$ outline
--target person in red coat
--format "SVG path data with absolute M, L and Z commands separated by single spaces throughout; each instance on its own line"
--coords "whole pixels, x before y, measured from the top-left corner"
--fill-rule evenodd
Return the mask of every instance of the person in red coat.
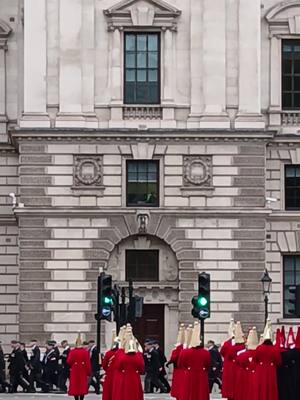
M 278 348 L 274 346 L 272 342 L 273 338 L 272 329 L 269 320 L 265 329 L 263 340 L 264 339 L 263 343 L 257 347 L 254 359 L 257 365 L 256 370 L 256 383 L 258 391 L 259 400 L 278 400 L 277 370 L 277 367 L 281 364 L 281 359 L 280 352 Z
M 115 379 L 115 385 L 119 385 L 123 389 L 120 393 L 120 397 L 115 400 L 143 400 L 144 396 L 140 376 L 142 374 L 144 374 L 144 361 L 142 353 L 139 352 L 137 348 L 137 342 L 133 336 L 127 340 L 125 344 L 125 349 L 123 353 L 117 358 L 115 368 L 120 373 L 120 378 L 117 382 Z
M 223 361 L 222 382 L 222 397 L 227 398 L 231 387 L 230 380 L 232 365 L 232 363 L 230 359 L 229 361 L 228 355 L 231 348 L 234 344 L 234 336 L 235 324 L 233 319 L 231 319 L 229 327 L 228 332 L 229 339 L 224 342 L 221 347 L 220 352 L 221 356 L 223 357 Z
M 83 400 L 85 395 L 88 394 L 88 379 L 91 374 L 91 366 L 89 354 L 82 346 L 80 335 L 79 335 L 76 341 L 76 347 L 70 351 L 67 359 L 67 363 L 70 368 L 69 385 L 68 396 L 74 396 L 74 400 Z
M 236 361 L 237 369 L 236 383 L 235 394 L 234 400 L 259 400 L 256 385 L 256 365 L 254 361 L 255 352 L 258 345 L 258 337 L 257 332 L 254 326 L 250 331 L 247 340 L 246 349 L 240 351 L 237 355 Z
M 192 336 L 189 350 L 187 350 L 184 358 L 182 361 L 184 366 L 186 370 L 186 376 L 183 400 L 209 400 L 209 387 L 208 372 L 211 362 L 211 358 L 209 353 L 207 349 L 205 349 L 203 345 L 200 341 L 200 327 L 199 323 L 195 323 Z
M 183 349 L 185 338 L 185 329 L 183 323 L 179 329 L 176 347 L 173 350 L 171 354 L 170 359 L 167 364 L 168 367 L 172 363 L 174 367 L 172 380 L 171 391 L 170 393 L 172 397 L 176 398 L 177 400 L 181 400 L 182 396 L 182 384 L 184 377 L 185 371 L 181 368 L 180 368 L 178 364 L 180 355 Z
M 106 352 L 103 358 L 102 363 L 103 370 L 105 371 L 105 377 L 103 387 L 102 400 L 112 400 L 113 386 L 115 371 L 115 366 L 116 356 L 118 349 L 118 342 L 119 338 L 116 338 L 115 331 L 113 330 L 112 344 L 112 348 Z
M 187 384 L 187 380 L 188 372 L 186 366 L 186 359 L 189 353 L 189 348 L 192 336 L 193 331 L 193 327 L 194 326 L 190 325 L 185 329 L 185 336 L 184 343 L 182 351 L 180 353 L 178 361 L 178 366 L 183 372 L 182 371 L 183 378 L 181 383 L 180 392 L 181 396 L 180 400 L 184 400 L 185 399 Z

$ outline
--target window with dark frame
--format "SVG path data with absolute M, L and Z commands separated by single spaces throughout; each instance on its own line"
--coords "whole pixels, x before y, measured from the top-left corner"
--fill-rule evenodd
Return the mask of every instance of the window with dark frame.
M 282 110 L 294 110 L 300 109 L 300 40 L 294 40 L 283 40 L 282 43 Z
M 127 160 L 127 206 L 134 206 L 157 207 L 159 206 L 159 161 L 146 161 Z
M 159 281 L 159 250 L 126 250 L 126 268 L 125 266 L 126 274 L 126 282 L 130 279 L 134 281 Z
M 286 165 L 285 168 L 285 210 L 300 210 L 300 165 Z
M 125 32 L 125 45 L 124 64 L 125 68 L 124 73 L 124 104 L 160 104 L 160 37 L 159 33 L 141 33 Z
M 293 308 L 293 304 L 288 301 L 293 298 L 289 291 L 290 286 L 294 286 L 300 284 L 300 255 L 283 255 L 283 286 L 284 284 L 283 293 L 283 302 L 284 308 L 283 310 L 284 318 L 295 318 L 295 315 L 288 312 Z

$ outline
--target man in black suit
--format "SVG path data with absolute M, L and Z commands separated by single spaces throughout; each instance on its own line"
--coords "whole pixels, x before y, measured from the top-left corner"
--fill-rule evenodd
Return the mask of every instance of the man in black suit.
M 38 343 L 36 339 L 32 339 L 30 344 L 31 350 L 29 361 L 28 366 L 29 364 L 29 378 L 31 390 L 33 392 L 35 392 L 36 388 L 35 389 L 35 384 L 42 389 L 43 392 L 45 393 L 49 392 L 49 385 L 45 383 L 42 379 L 42 373 L 41 354 L 40 349 L 38 345 Z
M 167 361 L 167 359 L 163 351 L 160 347 L 159 342 L 155 340 L 153 343 L 154 343 L 154 348 L 155 350 L 158 354 L 160 365 L 159 375 L 159 379 L 163 384 L 167 390 L 167 392 L 168 394 L 171 390 L 171 388 L 167 379 L 167 373 L 165 367 L 165 365 Z
M 88 349 L 90 356 L 92 370 L 92 374 L 89 380 L 89 386 L 93 386 L 96 394 L 100 394 L 100 373 L 99 356 L 96 345 L 94 340 L 90 340 L 88 343 Z
M 221 380 L 223 363 L 222 358 L 219 352 L 218 348 L 213 340 L 209 340 L 207 345 L 211 358 L 211 366 L 209 370 L 209 380 L 210 394 L 212 391 L 212 389 L 215 382 L 218 386 L 221 391 L 222 382 Z
M 67 389 L 66 382 L 69 376 L 69 367 L 67 363 L 67 359 L 70 351 L 70 348 L 67 340 L 63 340 L 61 343 L 63 350 L 59 357 L 59 367 L 58 385 L 59 389 L 65 392 L 67 391 Z
M 3 350 L 1 344 L 1 340 L 0 342 L 0 393 L 5 393 L 7 387 L 9 390 L 10 385 L 6 382 L 5 367 L 5 358 Z
M 55 350 L 55 346 L 53 341 L 48 341 L 46 344 L 46 351 L 42 360 L 43 376 L 42 378 L 49 386 L 50 391 L 53 390 L 53 385 L 57 385 L 57 376 L 58 362 L 57 351 Z
M 20 343 L 16 340 L 12 340 L 11 345 L 12 351 L 9 357 L 9 369 L 11 388 L 10 392 L 15 393 L 19 385 L 23 388 L 24 391 L 30 392 L 30 385 L 28 381 L 24 378 L 23 374 L 25 367 L 25 361 L 20 347 Z
M 159 378 L 161 369 L 161 364 L 158 353 L 155 349 L 153 341 L 146 340 L 144 346 L 145 350 L 144 354 L 145 370 L 145 393 L 153 393 L 153 388 L 156 387 L 160 389 L 162 393 L 167 393 L 168 390 Z

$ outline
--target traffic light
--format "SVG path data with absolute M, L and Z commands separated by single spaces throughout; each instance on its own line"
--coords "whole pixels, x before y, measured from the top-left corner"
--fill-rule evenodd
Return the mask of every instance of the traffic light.
M 298 285 L 289 287 L 289 292 L 292 296 L 292 299 L 289 300 L 289 303 L 293 304 L 293 308 L 288 310 L 288 312 L 298 318 L 300 318 L 300 284 Z
M 193 297 L 191 302 L 193 306 L 192 311 L 192 315 L 194 318 L 203 319 L 203 320 L 210 317 L 210 275 L 204 272 L 199 274 L 198 279 L 198 295 Z
M 114 307 L 113 293 L 112 286 L 112 276 L 107 274 L 103 272 L 98 277 L 98 299 L 97 303 L 98 307 L 97 306 L 98 318 L 101 319 L 111 321 L 111 318 Z
M 143 302 L 144 298 L 136 295 L 137 296 L 133 296 L 130 301 L 127 308 L 127 321 L 132 324 L 134 323 L 137 318 L 141 318 L 142 317 L 143 309 Z

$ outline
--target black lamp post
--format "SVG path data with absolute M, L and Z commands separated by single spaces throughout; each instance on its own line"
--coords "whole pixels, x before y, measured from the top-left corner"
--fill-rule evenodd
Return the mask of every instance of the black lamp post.
M 265 307 L 265 324 L 266 324 L 268 317 L 268 306 L 270 290 L 272 280 L 267 269 L 268 268 L 266 268 L 261 278 L 262 288 L 263 288 L 263 292 Z

